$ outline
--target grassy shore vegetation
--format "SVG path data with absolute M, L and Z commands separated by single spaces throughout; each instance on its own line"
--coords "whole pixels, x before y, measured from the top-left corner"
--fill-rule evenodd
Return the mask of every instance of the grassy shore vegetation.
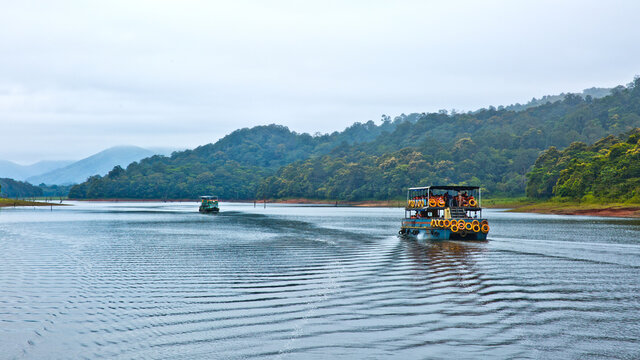
M 619 134 L 640 126 L 640 78 L 631 84 L 614 88 L 611 95 L 598 99 L 569 94 L 560 100 L 517 111 L 493 107 L 465 113 L 441 111 L 437 113 L 401 115 L 393 120 L 385 116 L 379 126 L 371 121 L 364 124 L 357 123 L 343 132 L 321 135 L 298 134 L 282 126 L 272 125 L 238 130 L 215 143 L 191 150 L 173 153 L 171 157 L 156 156 L 132 163 L 125 169 L 117 167 L 104 177 L 95 176 L 69 190 L 69 198 L 173 199 L 178 198 L 195 198 L 199 195 L 214 194 L 224 199 L 272 199 L 303 198 L 315 200 L 338 199 L 345 201 L 381 200 L 402 198 L 407 187 L 431 184 L 483 185 L 483 195 L 490 197 L 519 197 L 523 195 L 528 181 L 536 183 L 536 178 L 526 176 L 543 150 L 547 149 L 547 157 L 555 159 L 554 151 L 568 147 L 572 150 L 582 150 L 571 143 L 592 143 L 609 134 Z M 543 183 L 553 188 L 555 181 L 542 173 Z M 626 148 L 611 151 L 626 153 Z M 547 198 L 556 194 L 546 192 Z
M 35 201 L 24 200 L 5 198 L 0 198 L 0 207 L 4 207 L 25 206 L 56 206 L 60 204 Z

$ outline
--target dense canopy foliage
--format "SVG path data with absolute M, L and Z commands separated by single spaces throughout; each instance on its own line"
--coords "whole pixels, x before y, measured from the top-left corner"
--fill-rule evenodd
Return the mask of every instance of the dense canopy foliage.
M 18 181 L 8 178 L 0 178 L 0 197 L 19 198 L 36 197 L 43 196 L 43 190 L 26 182 Z
M 589 146 L 581 142 L 575 142 L 561 152 L 553 146 L 541 154 L 529 175 L 529 182 L 526 189 L 528 197 L 545 198 L 554 196 L 574 199 L 604 201 L 609 202 L 629 202 L 640 203 L 640 129 L 636 129 L 620 137 L 610 135 Z
M 528 172 L 542 151 L 551 146 L 563 148 L 576 141 L 591 143 L 609 134 L 619 134 L 640 126 L 640 79 L 626 87 L 618 87 L 611 90 L 611 95 L 598 99 L 567 94 L 561 100 L 518 111 L 491 108 L 467 113 L 435 113 L 402 115 L 392 120 L 385 116 L 380 126 L 370 121 L 364 124 L 357 123 L 343 131 L 325 135 L 297 134 L 282 126 L 272 125 L 238 130 L 218 141 L 192 150 L 173 153 L 171 157 L 155 156 L 130 165 L 125 169 L 117 167 L 104 177 L 95 176 L 72 188 L 69 196 L 73 198 L 193 198 L 205 194 L 215 194 L 227 199 L 278 198 L 303 197 L 321 199 L 365 200 L 401 197 L 405 187 L 432 184 L 457 184 L 480 185 L 492 195 L 524 195 Z

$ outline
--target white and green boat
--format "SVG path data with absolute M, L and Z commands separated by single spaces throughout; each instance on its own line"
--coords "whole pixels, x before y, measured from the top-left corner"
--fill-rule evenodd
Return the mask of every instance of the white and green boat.
M 201 213 L 218 213 L 220 209 L 219 208 L 218 197 L 216 196 L 212 196 L 206 195 L 208 196 L 200 196 L 201 202 L 199 209 L 200 214 Z

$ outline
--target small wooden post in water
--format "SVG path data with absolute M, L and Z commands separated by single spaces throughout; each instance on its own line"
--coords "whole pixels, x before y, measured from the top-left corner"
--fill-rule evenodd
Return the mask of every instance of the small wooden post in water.
M 264 207 L 266 210 L 266 199 L 264 199 Z

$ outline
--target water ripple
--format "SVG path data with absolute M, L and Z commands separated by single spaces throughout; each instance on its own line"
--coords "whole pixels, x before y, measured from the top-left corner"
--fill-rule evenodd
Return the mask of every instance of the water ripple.
M 53 211 L 23 210 L 0 212 L 0 245 L 5 255 L 0 267 L 0 345 L 9 358 L 349 358 L 639 358 L 640 329 L 640 243 L 594 235 L 594 220 L 559 219 L 552 216 L 519 216 L 489 211 L 493 231 L 488 242 L 416 242 L 395 237 L 401 212 L 395 209 L 369 209 L 274 206 L 262 209 L 240 204 L 229 204 L 220 216 L 203 216 L 193 211 L 193 204 L 88 204 Z M 596 220 L 612 234 L 639 233 L 637 222 Z

